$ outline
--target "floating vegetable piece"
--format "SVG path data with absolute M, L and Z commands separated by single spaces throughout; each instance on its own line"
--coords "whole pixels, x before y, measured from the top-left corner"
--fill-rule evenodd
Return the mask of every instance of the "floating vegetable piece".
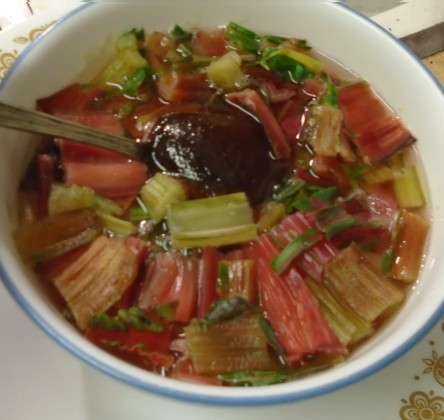
M 291 267 L 284 275 L 279 276 L 271 267 L 270 262 L 279 252 L 267 234 L 262 234 L 259 239 L 249 253 L 249 257 L 253 258 L 257 261 L 258 285 L 261 297 L 261 306 L 267 319 L 270 323 L 282 348 L 286 351 L 285 360 L 290 366 L 300 363 L 304 356 L 316 354 L 343 355 L 347 353 L 347 349 L 342 345 L 326 323 L 320 311 L 316 300 L 299 272 L 295 267 Z
M 343 120 L 342 112 L 337 108 L 324 105 L 315 105 L 310 110 L 310 117 L 308 121 L 310 129 L 310 135 L 308 141 L 312 146 L 314 151 L 320 155 L 333 157 L 339 154 L 345 160 L 349 162 L 354 162 L 354 155 L 348 143 L 342 136 L 341 132 Z
M 226 38 L 231 41 L 232 44 L 237 47 L 244 50 L 255 53 L 258 53 L 260 48 L 260 37 L 256 33 L 251 30 L 244 27 L 234 22 L 230 22 L 226 28 Z
M 103 226 L 111 232 L 116 235 L 123 236 L 128 236 L 137 233 L 137 226 L 131 222 L 111 215 L 103 212 L 98 211 L 97 215 Z
M 117 87 L 123 88 L 129 77 L 132 77 L 136 71 L 141 68 L 146 68 L 148 64 L 145 58 L 141 55 L 137 49 L 131 48 L 123 48 L 118 53 L 116 57 L 112 60 L 101 74 L 96 78 L 95 82 L 101 87 L 105 89 L 114 89 Z
M 241 64 L 241 58 L 235 51 L 230 51 L 215 61 L 212 62 L 207 68 L 207 73 L 211 81 L 219 87 L 226 89 L 234 88 L 240 83 L 243 78 L 243 73 L 240 66 Z
M 286 215 L 286 210 L 284 204 L 274 201 L 269 201 L 260 209 L 259 216 L 257 223 L 257 228 L 259 232 L 263 232 L 269 230 L 281 221 Z
M 233 260 L 219 260 L 218 292 L 221 299 L 225 299 L 229 297 L 241 297 L 251 304 L 255 304 L 257 299 L 256 270 L 255 272 L 256 266 L 254 261 L 250 259 L 237 259 Z
M 216 246 L 221 246 L 241 243 L 253 240 L 257 237 L 257 228 L 253 221 L 253 213 L 245 193 L 235 193 L 215 197 L 177 202 L 170 205 L 167 211 L 167 222 L 172 238 L 173 248 L 189 248 L 202 247 L 207 245 Z
M 370 322 L 363 319 L 352 310 L 348 308 L 341 303 L 333 295 L 324 285 L 311 279 L 307 279 L 307 283 L 319 302 L 320 309 L 325 319 L 332 330 L 341 342 L 345 345 L 353 344 L 372 334 L 374 330 Z
M 299 81 L 310 75 L 310 73 L 318 73 L 322 70 L 324 63 L 304 53 L 282 46 L 271 47 L 264 51 L 261 64 L 265 69 L 275 71 L 287 80 L 292 81 Z
M 240 386 L 261 386 L 274 384 L 287 381 L 291 379 L 291 374 L 282 371 L 242 371 L 233 373 L 218 375 L 218 378 L 222 380 L 223 382 L 231 385 Z
M 95 194 L 94 190 L 88 187 L 82 187 L 75 185 L 70 185 L 54 183 L 52 186 L 48 202 L 48 212 L 50 216 L 53 215 L 70 211 L 78 210 L 90 207 L 93 207 Z
M 167 211 L 168 206 L 173 203 L 179 201 L 184 201 L 187 197 L 187 193 L 180 180 L 158 172 L 151 178 L 147 182 L 141 189 L 140 194 L 147 211 L 155 222 L 160 222 L 164 217 Z
M 393 284 L 374 268 L 360 255 L 355 246 L 352 245 L 340 251 L 338 255 L 327 263 L 324 272 L 323 281 L 336 298 L 342 303 L 354 311 L 361 317 L 368 322 L 372 322 L 385 313 L 396 308 L 404 300 L 404 292 Z
M 85 209 L 55 215 L 39 220 L 32 224 L 20 227 L 15 233 L 14 238 L 18 249 L 21 255 L 25 260 L 30 262 L 41 261 L 53 258 L 89 242 L 99 235 L 100 228 L 97 222 L 96 213 L 93 209 Z
M 297 236 L 288 244 L 285 247 L 276 257 L 271 260 L 271 265 L 275 271 L 279 274 L 281 274 L 286 271 L 295 258 L 316 244 L 321 239 L 319 233 L 317 229 L 312 228 Z
M 79 328 L 83 330 L 87 327 L 90 317 L 98 313 L 105 313 L 114 303 L 118 301 L 135 280 L 138 270 L 138 263 L 136 257 L 126 245 L 120 240 L 99 236 L 86 250 L 74 259 L 62 270 L 49 278 L 66 301 L 68 306 L 72 313 Z
M 197 280 L 199 272 L 199 261 L 195 258 L 188 258 L 179 253 L 165 252 L 159 252 L 154 255 L 148 265 L 141 284 L 139 293 L 136 298 L 137 306 L 145 310 L 158 305 L 170 304 L 174 304 L 174 320 L 178 322 L 188 323 L 194 314 L 197 300 Z
M 169 101 L 176 102 L 188 100 L 192 100 L 201 98 L 210 97 L 211 91 L 206 80 L 206 72 L 183 73 L 173 70 L 169 71 L 163 72 L 158 75 L 156 83 L 159 94 L 164 100 Z
M 399 170 L 393 181 L 394 192 L 400 206 L 409 209 L 422 207 L 426 205 L 426 201 L 425 197 L 418 174 L 416 166 L 408 166 L 400 169 Z
M 338 104 L 344 115 L 344 122 L 350 133 L 350 138 L 357 146 L 366 163 L 373 165 L 384 161 L 388 159 L 395 153 L 413 142 L 414 140 L 410 133 L 397 118 L 393 117 L 376 95 L 367 82 L 359 82 L 347 85 L 338 89 Z
M 247 316 L 241 316 L 231 319 L 218 322 L 212 325 L 201 319 L 194 319 L 185 329 L 186 337 L 194 368 L 200 375 L 215 375 L 248 370 L 270 370 L 277 367 L 277 363 L 271 355 L 268 346 L 267 336 L 262 328 L 259 316 L 254 314 Z
M 415 281 L 418 277 L 424 257 L 423 253 L 424 247 L 430 227 L 429 222 L 422 217 L 405 209 L 402 209 L 397 223 L 395 243 L 393 250 L 391 270 L 389 274 L 396 279 L 405 282 L 410 282 Z

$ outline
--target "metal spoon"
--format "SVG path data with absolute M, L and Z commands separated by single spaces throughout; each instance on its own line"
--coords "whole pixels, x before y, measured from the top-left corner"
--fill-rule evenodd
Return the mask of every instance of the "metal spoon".
M 105 148 L 118 152 L 138 160 L 144 160 L 145 152 L 143 145 L 130 138 L 111 134 L 76 123 L 65 120 L 40 111 L 28 110 L 13 106 L 0 102 L 0 126 L 27 132 L 50 135 L 56 137 L 65 138 L 88 144 Z

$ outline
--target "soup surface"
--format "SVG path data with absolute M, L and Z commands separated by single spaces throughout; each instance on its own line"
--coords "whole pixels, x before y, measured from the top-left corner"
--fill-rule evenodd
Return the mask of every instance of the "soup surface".
M 23 260 L 32 265 L 59 310 L 87 338 L 108 352 L 146 369 L 177 379 L 210 384 L 258 386 L 291 380 L 340 363 L 402 305 L 410 284 L 418 279 L 429 227 L 423 183 L 412 135 L 393 112 L 386 107 L 367 82 L 320 59 L 305 40 L 260 35 L 233 22 L 221 28 L 186 30 L 178 25 L 164 33 L 132 29 L 117 38 L 115 57 L 87 84 L 76 83 L 37 101 L 37 109 L 66 119 L 132 138 L 146 149 L 145 162 L 134 161 L 118 153 L 59 138 L 43 138 L 20 189 L 21 224 L 14 236 Z

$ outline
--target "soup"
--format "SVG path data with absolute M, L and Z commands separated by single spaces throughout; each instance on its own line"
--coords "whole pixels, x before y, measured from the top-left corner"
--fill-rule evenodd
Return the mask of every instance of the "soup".
M 365 81 L 320 59 L 306 41 L 259 34 L 232 22 L 221 28 L 186 30 L 177 25 L 166 33 L 131 30 L 117 38 L 115 58 L 87 84 L 76 83 L 37 101 L 37 109 L 63 118 L 134 139 L 146 152 L 146 160 L 139 162 L 117 153 L 65 139 L 42 138 L 19 192 L 22 223 L 14 236 L 23 259 L 32 266 L 60 311 L 89 340 L 118 357 L 143 368 L 173 378 L 216 385 L 260 386 L 292 380 L 340 363 L 402 305 L 410 284 L 418 280 L 429 224 L 421 169 L 410 132 Z

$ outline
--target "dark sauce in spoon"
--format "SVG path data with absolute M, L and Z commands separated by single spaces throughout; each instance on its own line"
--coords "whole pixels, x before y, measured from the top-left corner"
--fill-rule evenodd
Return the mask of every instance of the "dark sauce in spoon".
M 281 180 L 287 168 L 288 163 L 275 159 L 264 129 L 260 122 L 245 112 L 229 106 L 231 112 L 227 112 L 227 107 L 195 113 L 168 113 L 159 117 L 150 134 L 152 164 L 159 170 L 180 177 L 188 184 L 192 196 L 199 197 L 244 191 L 254 205 L 260 203 L 270 196 L 273 186 Z

